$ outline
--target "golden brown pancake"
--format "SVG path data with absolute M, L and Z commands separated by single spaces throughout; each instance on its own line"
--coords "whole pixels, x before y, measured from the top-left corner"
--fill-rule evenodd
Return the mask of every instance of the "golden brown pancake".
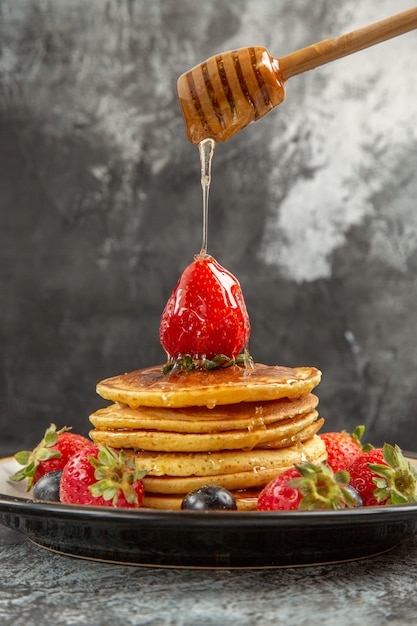
M 162 510 L 180 510 L 184 495 L 174 495 L 145 493 L 145 496 L 143 502 L 143 507 Z M 256 511 L 257 507 L 257 499 L 261 489 L 248 489 L 246 490 L 237 490 L 232 492 L 236 502 L 238 511 Z
M 275 467 L 261 468 L 256 466 L 251 470 L 201 476 L 154 476 L 148 475 L 144 477 L 145 495 L 144 506 L 153 506 L 157 508 L 180 508 L 181 502 L 185 495 L 190 491 L 205 485 L 214 485 L 223 487 L 233 492 L 240 492 L 247 495 L 247 490 L 260 490 L 271 480 L 293 465 L 307 460 L 319 464 L 326 459 L 326 451 L 324 443 L 320 437 L 314 436 L 302 445 L 296 445 L 281 451 L 281 458 L 275 457 Z M 249 503 L 243 508 L 247 509 L 254 508 L 253 501 L 256 496 L 256 492 L 252 491 Z
M 207 484 L 220 486 L 230 490 L 246 488 L 262 487 L 279 474 L 281 470 L 272 469 L 266 470 L 261 473 L 256 473 L 252 471 L 204 477 L 191 476 L 187 477 L 145 477 L 143 481 L 146 493 L 173 494 L 186 494 L 190 491 Z
M 324 418 L 321 418 L 308 425 L 304 428 L 296 433 L 289 436 L 283 437 L 278 440 L 273 440 L 264 444 L 255 447 L 255 449 L 261 448 L 262 449 L 278 449 L 288 447 L 300 442 L 303 442 L 312 437 L 320 430 L 324 422 Z
M 90 415 L 90 420 L 97 430 L 124 430 L 132 431 L 140 429 L 149 429 L 168 432 L 187 433 L 205 433 L 232 430 L 247 429 L 252 430 L 314 410 L 318 403 L 318 397 L 312 394 L 308 394 L 302 398 L 290 399 L 286 398 L 265 402 L 248 402 L 231 405 L 222 405 L 209 409 L 205 407 L 168 408 L 152 407 L 139 407 L 135 409 L 116 403 L 101 409 Z
M 182 452 L 175 453 L 165 452 L 151 452 L 139 451 L 134 453 L 139 468 L 146 471 L 148 477 L 170 476 L 175 477 L 198 476 L 203 477 L 237 473 L 248 471 L 259 472 L 270 469 L 276 470 L 282 466 L 286 466 L 304 459 L 311 458 L 315 455 L 322 455 L 324 448 L 320 437 L 308 437 L 305 444 L 300 441 L 295 442 L 292 446 L 278 449 L 260 449 L 232 451 L 210 452 L 205 453 L 201 452 L 190 453 Z
M 167 432 L 152 430 L 138 430 L 134 431 L 120 430 L 103 430 L 93 429 L 89 434 L 94 443 L 109 446 L 115 448 L 125 448 L 137 450 L 184 452 L 231 450 L 236 450 L 244 448 L 267 447 L 281 447 L 281 439 L 289 440 L 317 420 L 318 412 L 314 411 L 286 420 L 282 420 L 271 425 L 265 425 L 261 428 L 203 433 L 185 433 Z
M 233 404 L 241 402 L 254 402 L 274 400 L 281 398 L 296 398 L 308 394 L 320 382 L 321 372 L 313 367 L 300 367 L 292 368 L 281 366 L 269 366 L 257 363 L 251 368 L 246 368 L 235 365 L 228 368 L 205 371 L 197 369 L 190 372 L 173 372 L 163 375 L 162 366 L 151 367 L 102 380 L 97 386 L 97 393 L 107 400 L 124 403 L 133 408 L 140 406 L 169 407 L 204 406 L 211 408 L 217 405 Z

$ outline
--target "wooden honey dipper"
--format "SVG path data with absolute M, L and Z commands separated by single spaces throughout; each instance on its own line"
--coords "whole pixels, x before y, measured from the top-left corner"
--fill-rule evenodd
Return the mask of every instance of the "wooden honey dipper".
M 177 85 L 178 94 L 186 126 L 187 136 L 192 143 L 199 144 L 202 140 L 210 138 L 217 142 L 224 142 L 253 121 L 260 119 L 285 99 L 284 85 L 289 78 L 407 32 L 417 28 L 417 7 L 332 39 L 324 40 L 278 59 L 272 57 L 266 48 L 258 46 L 238 49 L 214 56 L 180 76 Z

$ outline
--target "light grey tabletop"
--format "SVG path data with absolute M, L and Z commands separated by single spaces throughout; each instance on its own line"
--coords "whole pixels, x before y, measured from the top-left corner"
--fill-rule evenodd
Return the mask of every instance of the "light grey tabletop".
M 0 525 L 0 625 L 5 626 L 87 626 L 144 625 L 155 626 L 188 625 L 209 626 L 248 625 L 331 626 L 356 625 L 401 626 L 415 624 L 417 616 L 417 538 L 406 541 L 392 551 L 370 559 L 324 566 L 267 570 L 216 570 L 158 569 L 116 565 L 72 558 L 48 551 L 35 545 L 20 534 Z

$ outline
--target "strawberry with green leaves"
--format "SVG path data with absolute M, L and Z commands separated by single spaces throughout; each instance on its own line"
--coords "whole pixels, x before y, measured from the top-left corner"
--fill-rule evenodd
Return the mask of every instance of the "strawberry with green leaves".
M 361 440 L 365 430 L 365 426 L 357 426 L 351 435 L 345 431 L 338 432 L 338 431 L 319 434 L 320 438 L 324 441 L 327 453 L 327 463 L 332 469 L 334 473 L 340 470 L 346 470 L 353 460 L 363 452 L 369 449 L 369 446 L 363 446 Z
M 306 462 L 287 469 L 263 488 L 258 498 L 257 509 L 261 511 L 320 510 L 332 510 L 358 506 L 360 501 L 355 492 L 349 486 L 349 473 L 341 471 L 334 474 L 331 468 L 324 462 L 319 466 L 310 462 Z
M 143 478 L 146 472 L 140 470 L 137 466 L 134 456 L 126 454 L 123 450 L 119 452 L 111 448 L 91 444 L 90 446 L 81 450 L 70 459 L 63 470 L 60 485 L 60 502 L 68 504 L 102 506 L 111 507 L 138 508 L 142 505 L 144 494 Z
M 247 346 L 250 334 L 250 323 L 240 285 L 237 279 L 211 256 L 199 256 L 184 270 L 163 311 L 160 326 L 160 341 L 170 360 L 180 359 L 186 355 L 197 360 L 212 360 L 221 355 L 223 363 L 236 359 L 241 351 Z
M 27 487 L 28 492 L 33 487 L 42 476 L 53 471 L 58 471 L 63 469 L 70 457 L 81 449 L 90 445 L 91 441 L 82 435 L 71 433 L 69 427 L 65 427 L 57 431 L 56 424 L 51 424 L 45 432 L 44 436 L 37 446 L 31 451 L 21 451 L 15 454 L 15 458 L 18 463 L 24 467 L 20 469 L 11 476 L 11 480 L 16 481 L 21 481 L 28 478 Z
M 404 457 L 399 447 L 385 444 L 382 448 L 376 448 L 363 453 L 354 460 L 347 469 L 350 475 L 350 485 L 356 489 L 362 498 L 364 506 L 370 506 L 390 504 L 399 504 L 417 501 L 417 472 Z

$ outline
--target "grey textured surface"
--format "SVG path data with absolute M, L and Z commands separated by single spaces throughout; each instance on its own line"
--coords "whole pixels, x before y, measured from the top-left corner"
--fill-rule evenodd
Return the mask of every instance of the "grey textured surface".
M 105 626 L 124 625 L 181 626 L 189 625 L 214 626 L 221 624 L 228 626 L 274 626 L 281 623 L 290 626 L 333 626 L 337 623 L 341 626 L 406 626 L 415 624 L 417 609 L 415 572 L 417 555 L 417 542 L 411 539 L 395 550 L 371 559 L 349 563 L 294 569 L 241 571 L 156 569 L 130 567 L 78 560 L 44 550 L 23 539 L 19 534 L 0 526 L 0 623 L 4 626 Z
M 170 291 L 201 243 L 201 194 L 197 148 L 187 142 L 175 90 L 177 76 L 209 56 L 230 48 L 260 44 L 279 56 L 325 38 L 332 37 L 413 6 L 413 1 L 334 2 L 299 0 L 288 2 L 215 0 L 209 3 L 196 1 L 89 0 L 0 0 L 0 341 L 0 430 L 9 450 L 35 443 L 49 422 L 72 425 L 77 432 L 88 432 L 88 414 L 103 405 L 94 388 L 99 379 L 164 360 L 158 341 L 159 318 Z M 416 348 L 417 254 L 417 85 L 415 65 L 417 31 L 290 80 L 285 102 L 268 116 L 215 150 L 209 224 L 209 251 L 241 280 L 252 322 L 251 352 L 257 361 L 290 365 L 315 365 L 324 372 L 318 392 L 327 430 L 367 424 L 369 440 L 395 442 L 407 449 L 417 449 L 416 412 L 417 352 Z

